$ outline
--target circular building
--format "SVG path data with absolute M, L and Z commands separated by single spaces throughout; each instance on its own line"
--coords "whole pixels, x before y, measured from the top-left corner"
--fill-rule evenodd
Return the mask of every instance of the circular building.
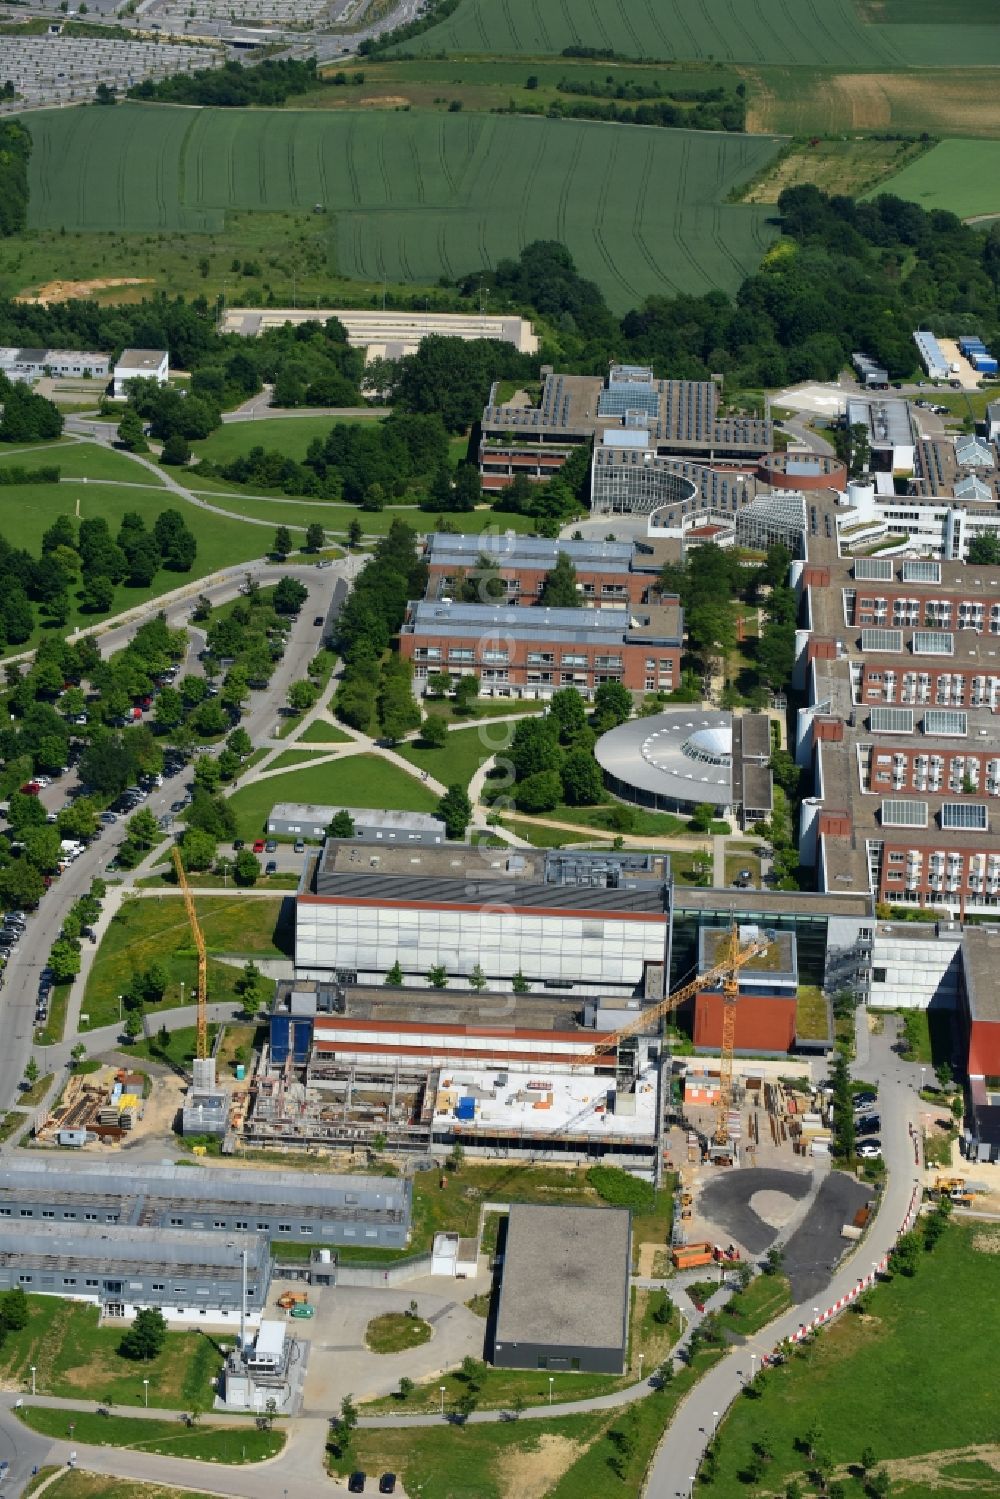
M 658 811 L 690 813 L 697 804 L 710 803 L 719 817 L 734 817 L 746 827 L 769 817 L 772 809 L 771 743 L 768 716 L 757 713 L 740 715 L 688 706 L 630 721 L 606 733 L 596 742 L 595 755 L 609 790 L 619 798 Z

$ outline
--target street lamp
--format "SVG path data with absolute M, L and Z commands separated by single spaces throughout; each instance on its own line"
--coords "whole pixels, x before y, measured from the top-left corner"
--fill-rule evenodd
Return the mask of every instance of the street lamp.
M 644 1352 L 640 1351 L 638 1355 L 639 1367 L 639 1379 L 641 1382 L 642 1376 L 642 1372 L 644 1357 Z
M 694 1476 L 689 1476 L 689 1494 L 688 1499 L 692 1499 L 695 1484 L 696 1480 Z
M 719 1411 L 712 1411 L 713 1423 L 713 1437 L 717 1426 L 719 1418 Z
M 118 998 L 119 1000 L 119 1022 L 121 1023 L 123 1019 L 123 996 L 119 994 Z
M 144 1404 L 147 1409 L 148 1407 L 148 1391 L 149 1381 L 148 1377 L 143 1379 L 144 1391 Z
M 443 1385 L 439 1386 L 441 1401 L 441 1414 L 444 1415 L 444 1402 L 446 1387 Z
M 751 1382 L 753 1382 L 755 1375 L 756 1354 L 752 1351 L 750 1355 L 751 1365 Z
M 549 1389 L 549 1404 L 551 1407 L 554 1381 L 554 1376 L 550 1375 L 548 1379 Z
M 32 1396 L 34 1397 L 36 1393 L 36 1366 L 30 1366 L 30 1370 L 32 1382 Z

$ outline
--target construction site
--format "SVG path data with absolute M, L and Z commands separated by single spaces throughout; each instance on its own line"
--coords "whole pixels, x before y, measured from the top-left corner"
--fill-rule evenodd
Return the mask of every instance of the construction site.
M 70 1076 L 63 1094 L 53 1110 L 36 1130 L 36 1143 L 78 1148 L 98 1142 L 113 1145 L 134 1136 L 144 1113 L 144 1098 L 149 1079 L 143 1074 L 107 1067 L 96 1073 Z

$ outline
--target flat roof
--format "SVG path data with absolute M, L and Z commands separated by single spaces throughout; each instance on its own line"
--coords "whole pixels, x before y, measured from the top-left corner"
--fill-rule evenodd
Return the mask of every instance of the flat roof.
M 971 1019 L 989 1023 L 1000 1023 L 1000 927 L 967 926 L 963 929 L 961 951 L 965 988 Z
M 631 1256 L 631 1214 L 624 1209 L 514 1204 L 510 1211 L 495 1339 L 498 1344 L 521 1343 L 559 1348 L 625 1348 Z
M 157 368 L 168 356 L 168 350 L 140 349 L 130 349 L 124 350 L 116 363 L 116 368 L 132 368 L 136 369 Z
M 541 639 L 560 645 L 571 644 L 620 645 L 631 640 L 645 639 L 680 644 L 683 637 L 682 611 L 677 603 L 626 608 L 547 608 L 542 606 L 517 610 L 505 605 L 466 604 L 423 600 L 410 603 L 401 633 L 424 638 L 499 638 L 530 641 Z
M 153 1164 L 129 1161 L 127 1172 L 99 1162 L 75 1159 L 71 1167 L 62 1160 L 49 1162 L 34 1158 L 25 1161 L 13 1156 L 5 1159 L 0 1174 L 0 1191 L 12 1194 L 27 1190 L 72 1194 L 95 1193 L 117 1198 L 130 1197 L 189 1199 L 195 1209 L 200 1204 L 253 1202 L 264 1208 L 301 1207 L 340 1210 L 346 1197 L 383 1200 L 384 1207 L 406 1205 L 406 1184 L 390 1177 L 310 1172 L 278 1173 L 269 1171 L 179 1166 L 171 1163 Z
M 481 535 L 434 533 L 428 539 L 426 555 L 430 566 L 474 566 L 480 556 L 488 557 L 499 568 L 535 568 L 551 570 L 561 553 L 567 555 L 579 570 L 599 567 L 603 572 L 610 569 L 628 571 L 634 552 L 634 543 L 587 540 L 558 540 L 539 537 L 527 537 L 508 532 L 503 535 Z
M 398 830 L 415 829 L 438 833 L 444 830 L 444 821 L 432 814 L 367 808 L 346 807 L 341 804 L 304 804 L 288 802 L 279 802 L 274 804 L 269 815 L 269 820 L 306 820 L 328 824 L 338 811 L 346 811 L 356 824 Z
M 166 1264 L 180 1271 L 188 1267 L 239 1270 L 242 1250 L 246 1248 L 250 1265 L 259 1265 L 268 1254 L 268 1235 L 255 1232 L 217 1232 L 173 1227 L 166 1233 L 161 1227 L 115 1224 L 82 1224 L 77 1222 L 0 1221 L 0 1263 L 16 1263 L 25 1257 L 85 1260 L 106 1271 L 112 1269 L 115 1263 Z
M 582 1000 L 579 995 L 560 995 L 555 991 L 521 994 L 450 987 L 442 990 L 397 986 L 350 985 L 344 990 L 346 1016 L 353 1019 L 421 1025 L 505 1026 L 514 1029 L 569 1031 L 579 1029 Z M 324 1017 L 319 1017 L 321 1030 Z

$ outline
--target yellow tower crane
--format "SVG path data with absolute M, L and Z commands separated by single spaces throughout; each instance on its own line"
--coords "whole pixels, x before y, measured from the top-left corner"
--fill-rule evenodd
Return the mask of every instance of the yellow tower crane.
M 198 918 L 193 897 L 186 875 L 179 846 L 175 845 L 172 850 L 172 858 L 183 895 L 187 915 L 198 957 L 197 998 L 197 1024 L 196 1059 L 206 1060 L 208 1056 L 207 1007 L 207 956 L 204 938 Z
M 727 1122 L 732 1100 L 733 1057 L 735 1041 L 736 1004 L 738 999 L 740 970 L 756 957 L 765 953 L 771 944 L 765 939 L 757 936 L 744 944 L 740 942 L 738 926 L 734 920 L 727 935 L 725 952 L 721 960 L 663 999 L 644 1009 L 633 1021 L 598 1040 L 592 1052 L 575 1058 L 572 1064 L 574 1068 L 607 1065 L 623 1039 L 647 1029 L 649 1025 L 673 1011 L 705 985 L 722 978 L 723 1020 L 720 1077 L 720 1090 L 714 1139 L 719 1145 L 727 1141 Z

